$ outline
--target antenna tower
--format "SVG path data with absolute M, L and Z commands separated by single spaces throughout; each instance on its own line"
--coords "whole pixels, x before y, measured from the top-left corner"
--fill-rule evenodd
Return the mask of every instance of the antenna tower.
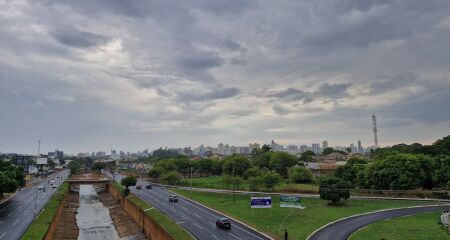
M 375 117 L 375 115 L 372 115 L 373 130 L 374 138 L 374 147 L 377 148 L 379 147 L 378 144 L 377 127 L 376 115 Z
M 38 143 L 38 151 L 37 154 L 39 158 L 40 155 L 40 147 L 41 141 L 39 138 Z

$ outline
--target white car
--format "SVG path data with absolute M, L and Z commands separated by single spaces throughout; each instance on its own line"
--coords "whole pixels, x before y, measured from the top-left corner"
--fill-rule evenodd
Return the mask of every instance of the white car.
M 43 190 L 44 188 L 44 186 L 43 185 L 39 185 L 37 189 L 39 190 Z

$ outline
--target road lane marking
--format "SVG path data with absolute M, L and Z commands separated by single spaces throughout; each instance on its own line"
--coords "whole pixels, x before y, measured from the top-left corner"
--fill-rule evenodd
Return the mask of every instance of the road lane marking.
M 18 221 L 14 222 L 12 226 L 15 226 L 19 221 L 20 223 L 20 220 L 16 220 Z
M 215 239 L 219 240 L 220 239 L 213 234 L 211 234 Z
M 7 232 L 3 233 L 0 237 L 1 240 L 4 236 L 5 236 Z
M 235 238 L 240 240 L 240 238 L 235 235 L 234 234 L 230 232 L 230 235 L 234 237 L 235 237 Z
M 9 217 L 14 213 L 12 212 L 10 213 L 9 213 L 7 217 Z

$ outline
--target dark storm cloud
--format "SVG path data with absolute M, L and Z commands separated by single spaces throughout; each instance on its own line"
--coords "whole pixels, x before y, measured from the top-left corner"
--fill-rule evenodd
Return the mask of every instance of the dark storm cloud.
M 225 88 L 217 89 L 215 88 L 210 91 L 206 93 L 197 92 L 181 92 L 177 93 L 179 99 L 184 102 L 184 101 L 188 102 L 193 101 L 206 101 L 213 100 L 230 98 L 235 96 L 239 93 L 239 89 L 235 88 Z
M 70 27 L 60 27 L 53 31 L 53 34 L 56 40 L 62 44 L 73 47 L 80 48 L 85 48 L 94 47 L 98 45 L 104 44 L 109 38 L 101 35 L 83 31 L 80 31 Z
M 349 87 L 353 84 L 349 83 L 337 84 L 333 84 L 325 83 L 319 87 L 319 93 L 320 95 L 325 97 L 334 99 L 341 98 L 349 96 L 349 95 L 347 92 L 348 87 Z
M 217 67 L 223 65 L 225 61 L 221 58 L 213 53 L 209 52 L 201 51 L 195 51 L 190 55 L 185 53 L 183 57 L 182 55 L 178 61 L 177 61 L 180 66 L 187 70 L 195 71 L 202 70 L 206 70 L 210 68 Z

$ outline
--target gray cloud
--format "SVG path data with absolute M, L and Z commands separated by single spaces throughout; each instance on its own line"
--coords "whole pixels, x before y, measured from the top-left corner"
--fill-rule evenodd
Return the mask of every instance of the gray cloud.
M 69 27 L 59 27 L 52 33 L 57 41 L 65 45 L 78 48 L 85 48 L 92 47 L 103 44 L 110 38 L 101 35 L 88 32 L 82 31 Z
M 331 144 L 347 144 L 359 137 L 365 142 L 371 142 L 370 117 L 374 112 L 380 120 L 380 138 L 385 144 L 414 140 L 428 142 L 449 130 L 450 55 L 448 40 L 450 36 L 450 2 L 446 0 L 363 0 L 286 1 L 268 2 L 241 0 L 222 1 L 194 0 L 179 1 L 171 0 L 100 0 L 96 1 L 46 0 L 36 1 L 26 0 L 21 4 L 11 4 L 0 0 L 0 89 L 0 112 L 4 113 L 0 131 L 11 138 L 0 140 L 0 151 L 20 151 L 33 153 L 36 140 L 41 138 L 48 143 L 48 150 L 59 148 L 74 152 L 118 148 L 138 150 L 160 146 L 179 146 L 225 142 L 244 145 L 249 141 L 265 142 L 273 138 L 294 144 L 315 142 L 327 138 Z M 61 135 L 72 137 L 62 139 Z

